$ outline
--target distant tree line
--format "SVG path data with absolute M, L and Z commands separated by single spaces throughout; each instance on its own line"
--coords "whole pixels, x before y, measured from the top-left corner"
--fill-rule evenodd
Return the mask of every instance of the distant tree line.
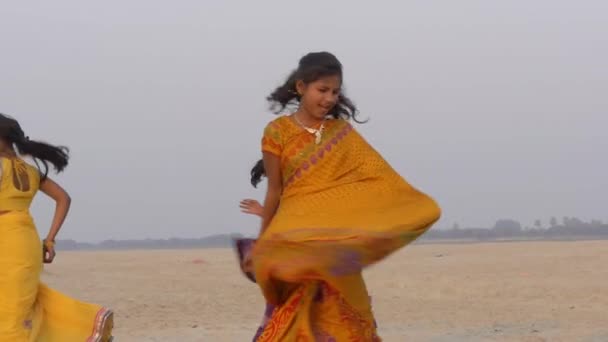
M 98 243 L 84 243 L 73 240 L 58 240 L 55 247 L 59 250 L 116 250 L 139 249 L 183 249 L 206 248 L 215 248 L 231 246 L 233 239 L 243 237 L 240 235 L 214 235 L 202 238 L 192 239 L 179 238 L 161 239 L 124 240 L 108 240 Z
M 461 228 L 458 224 L 454 224 L 451 229 L 440 229 L 434 228 L 430 230 L 420 238 L 421 242 L 427 241 L 450 240 L 482 241 L 503 240 L 557 240 L 580 239 L 608 239 L 608 224 L 595 220 L 585 222 L 577 218 L 565 217 L 560 222 L 554 217 L 548 221 L 548 226 L 544 226 L 541 220 L 536 220 L 532 227 L 523 227 L 518 221 L 511 219 L 502 219 L 497 221 L 492 228 Z M 185 249 L 230 247 L 234 238 L 243 237 L 239 235 L 228 235 L 224 234 L 195 239 L 174 238 L 166 239 L 118 240 L 108 240 L 98 243 L 83 243 L 72 240 L 61 240 L 57 242 L 57 250 L 115 250 L 138 249 Z
M 461 228 L 458 224 L 454 224 L 451 229 L 446 230 L 436 229 L 429 230 L 420 240 L 433 240 L 442 239 L 451 240 L 456 239 L 477 240 L 522 239 L 583 239 L 587 238 L 594 239 L 604 239 L 608 238 L 608 224 L 602 222 L 598 220 L 593 220 L 589 222 L 585 222 L 577 218 L 571 217 L 564 217 L 560 222 L 553 216 L 548 222 L 548 226 L 544 226 L 540 219 L 536 219 L 532 227 L 523 227 L 518 221 L 511 219 L 501 219 L 497 221 L 492 228 Z

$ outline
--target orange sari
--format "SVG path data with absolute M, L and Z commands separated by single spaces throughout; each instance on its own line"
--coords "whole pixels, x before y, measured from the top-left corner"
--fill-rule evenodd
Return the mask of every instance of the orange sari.
M 259 341 L 379 341 L 370 301 L 361 273 L 363 268 L 381 260 L 419 237 L 437 221 L 440 215 L 440 209 L 434 200 L 411 186 L 362 138 L 346 120 L 326 120 L 322 141 L 316 145 L 314 137 L 295 123 L 291 117 L 281 116 L 266 127 L 262 141 L 262 150 L 280 156 L 284 187 L 279 207 L 266 231 L 255 241 L 242 240 L 237 243 L 240 255 L 251 253 L 252 278 L 260 287 L 267 302 L 266 316 L 254 340 Z

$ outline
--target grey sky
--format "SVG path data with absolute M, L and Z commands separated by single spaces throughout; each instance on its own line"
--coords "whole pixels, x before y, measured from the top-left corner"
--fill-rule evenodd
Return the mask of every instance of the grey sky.
M 238 200 L 252 195 L 261 200 L 264 189 L 254 190 L 248 183 L 249 168 L 260 157 L 259 142 L 263 126 L 272 118 L 264 99 L 307 51 L 330 50 L 344 63 L 347 92 L 371 121 L 358 128 L 406 179 L 438 200 L 445 214 L 437 227 L 449 227 L 456 221 L 462 226 L 490 226 L 498 218 L 514 218 L 529 226 L 535 218 L 571 216 L 608 220 L 606 196 L 608 189 L 607 127 L 608 91 L 608 1 L 378 1 L 355 4 L 350 1 L 106 1 L 94 3 L 75 1 L 41 2 L 2 1 L 0 9 L 0 111 L 17 117 L 30 137 L 68 145 L 73 152 L 69 170 L 57 178 L 74 196 L 73 210 L 60 236 L 85 241 L 130 238 L 198 237 L 221 232 L 254 234 L 259 222 L 238 212 Z M 39 196 L 33 209 L 40 230 L 46 233 L 53 209 L 49 200 Z

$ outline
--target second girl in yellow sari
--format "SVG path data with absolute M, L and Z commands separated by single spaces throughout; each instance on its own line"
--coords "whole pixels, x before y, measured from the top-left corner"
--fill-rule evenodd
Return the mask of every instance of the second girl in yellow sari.
M 54 242 L 66 216 L 70 205 L 70 198 L 62 188 L 47 176 L 49 163 L 58 171 L 62 171 L 67 165 L 68 159 L 67 149 L 32 140 L 26 136 L 17 121 L 0 113 L 0 342 L 102 342 L 111 341 L 112 337 L 113 314 L 111 310 L 96 304 L 87 303 L 71 298 L 48 287 L 39 280 L 44 262 L 51 263 L 55 256 Z M 41 241 L 29 209 L 34 197 L 40 191 L 56 201 L 55 215 L 49 232 L 45 239 Z M 31 157 L 41 168 L 30 165 L 21 156 Z

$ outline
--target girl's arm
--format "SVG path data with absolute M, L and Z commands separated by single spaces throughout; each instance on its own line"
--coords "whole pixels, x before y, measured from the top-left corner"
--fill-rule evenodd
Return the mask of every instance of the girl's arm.
M 265 231 L 274 216 L 279 205 L 280 199 L 282 193 L 283 187 L 280 164 L 280 158 L 275 154 L 264 152 L 263 155 L 264 168 L 268 183 L 266 195 L 263 206 L 260 235 Z
M 56 236 L 64 222 L 69 210 L 71 203 L 71 199 L 67 192 L 58 184 L 49 178 L 46 179 L 40 183 L 40 190 L 51 198 L 56 202 L 56 206 L 54 215 L 50 230 L 45 240 L 47 241 L 54 242 Z

